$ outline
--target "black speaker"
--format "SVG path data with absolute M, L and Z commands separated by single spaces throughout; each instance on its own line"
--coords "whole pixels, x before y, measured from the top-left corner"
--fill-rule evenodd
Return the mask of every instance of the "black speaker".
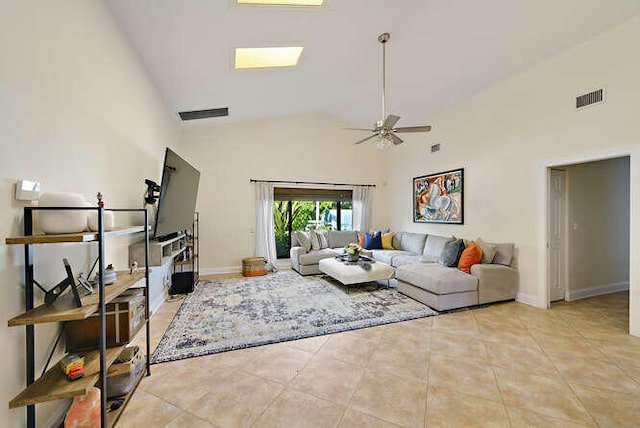
M 188 271 L 186 272 L 181 272 L 173 273 L 171 277 L 171 287 L 169 291 L 170 294 L 182 294 L 191 293 L 194 288 L 194 271 Z

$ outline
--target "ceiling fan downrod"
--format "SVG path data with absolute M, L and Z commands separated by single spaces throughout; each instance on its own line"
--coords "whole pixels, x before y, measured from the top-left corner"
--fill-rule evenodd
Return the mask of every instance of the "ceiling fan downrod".
M 382 125 L 382 123 L 387 116 L 386 101 L 386 44 L 390 38 L 390 33 L 384 33 L 378 35 L 378 40 L 382 45 L 382 92 L 382 114 L 380 122 L 380 128 Z

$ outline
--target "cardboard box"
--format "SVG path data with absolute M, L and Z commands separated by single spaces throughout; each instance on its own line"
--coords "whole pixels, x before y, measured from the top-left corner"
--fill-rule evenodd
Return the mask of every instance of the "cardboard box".
M 129 343 L 144 324 L 145 316 L 145 304 L 144 291 L 140 289 L 129 289 L 106 305 L 107 339 L 107 347 L 120 346 Z M 70 321 L 66 323 L 65 336 L 67 352 L 73 352 L 99 348 L 99 328 L 100 324 L 99 313 L 95 313 L 86 319 L 77 321 Z

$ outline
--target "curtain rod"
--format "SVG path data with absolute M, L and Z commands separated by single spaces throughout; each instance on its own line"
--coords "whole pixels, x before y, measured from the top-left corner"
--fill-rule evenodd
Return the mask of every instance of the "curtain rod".
M 321 185 L 342 186 L 353 186 L 374 187 L 377 185 L 373 184 L 359 184 L 337 183 L 317 182 L 295 181 L 273 180 L 266 180 L 250 179 L 249 181 L 252 183 L 262 182 L 260 183 L 272 183 L 293 184 L 297 184 L 295 185 L 302 184 Z

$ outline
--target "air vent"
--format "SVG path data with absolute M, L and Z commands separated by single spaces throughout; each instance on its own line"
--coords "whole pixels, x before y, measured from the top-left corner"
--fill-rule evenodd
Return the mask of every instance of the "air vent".
M 438 142 L 437 144 L 433 144 L 431 147 L 431 153 L 438 152 L 440 149 L 440 145 Z
M 218 108 L 216 109 L 201 110 L 182 112 L 178 113 L 183 121 L 189 120 L 209 118 L 214 117 L 221 117 L 229 115 L 229 108 Z
M 603 100 L 603 89 L 598 89 L 598 90 L 582 95 L 576 97 L 576 109 L 578 109 L 591 105 L 602 102 Z

